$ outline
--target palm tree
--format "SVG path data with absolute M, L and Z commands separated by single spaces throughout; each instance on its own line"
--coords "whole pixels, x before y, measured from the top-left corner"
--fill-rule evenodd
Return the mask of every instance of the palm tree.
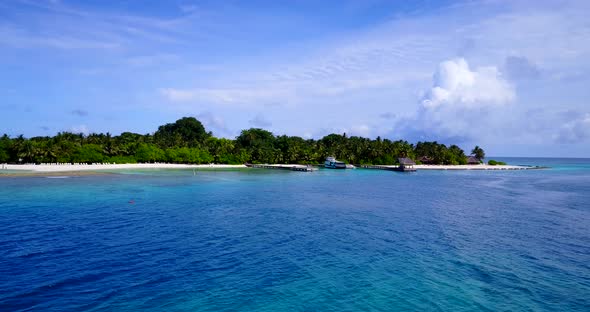
M 471 154 L 481 162 L 485 157 L 485 153 L 483 149 L 478 146 L 474 146 L 476 147 L 471 151 Z
M 39 155 L 45 160 L 43 161 L 54 162 L 57 160 L 57 156 L 59 152 L 59 151 L 56 145 L 51 144 L 46 146 L 42 149 L 38 151 Z
M 401 157 L 409 157 L 413 150 L 411 145 L 407 144 L 407 142 L 401 142 L 401 144 L 399 147 L 398 152 L 398 156 Z
M 29 163 L 27 162 L 32 162 L 37 153 L 37 150 L 32 141 L 28 140 L 25 140 L 21 146 L 19 147 L 18 154 L 17 154 L 19 158 L 23 159 L 24 162 Z

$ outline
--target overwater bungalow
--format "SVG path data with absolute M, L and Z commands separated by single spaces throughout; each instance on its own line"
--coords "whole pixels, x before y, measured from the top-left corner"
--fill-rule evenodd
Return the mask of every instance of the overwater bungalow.
M 402 171 L 416 171 L 415 167 L 413 167 L 417 164 L 414 161 L 409 158 L 398 158 L 399 166 L 399 170 Z

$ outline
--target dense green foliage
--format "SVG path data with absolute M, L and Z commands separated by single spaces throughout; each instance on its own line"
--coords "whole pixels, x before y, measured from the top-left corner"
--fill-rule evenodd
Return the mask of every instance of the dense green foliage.
M 479 146 L 475 146 L 471 153 L 473 155 L 481 162 L 485 157 L 485 153 L 483 149 L 482 150 Z
M 447 148 L 444 144 L 440 144 L 436 142 L 418 142 L 415 147 L 414 154 L 422 157 L 426 157 L 429 163 L 436 164 L 443 164 L 462 165 L 467 163 L 466 155 L 465 155 L 463 150 L 456 145 L 452 145 Z
M 260 163 L 296 163 L 307 164 L 322 163 L 327 156 L 333 156 L 340 160 L 355 164 L 396 164 L 398 157 L 406 157 L 434 164 L 466 164 L 466 157 L 463 150 L 455 145 L 448 146 L 434 142 L 419 142 L 415 145 L 402 140 L 394 141 L 378 137 L 374 140 L 366 138 L 336 134 L 331 134 L 317 140 L 285 135 L 277 136 L 266 130 L 254 128 L 242 131 L 235 140 L 213 137 L 197 119 L 190 117 L 185 117 L 173 123 L 160 126 L 154 134 L 144 135 L 126 132 L 114 137 L 109 134 L 94 134 L 87 135 L 62 132 L 53 137 L 34 137 L 26 140 L 22 135 L 12 139 L 6 135 L 0 137 L 0 163 L 135 163 L 149 163 L 158 162 L 199 164 L 208 163 L 240 164 L 245 162 Z M 476 146 L 474 154 L 483 158 L 483 150 Z
M 488 165 L 493 165 L 491 166 L 500 165 L 506 165 L 506 163 L 501 161 L 491 160 L 489 160 L 488 163 Z

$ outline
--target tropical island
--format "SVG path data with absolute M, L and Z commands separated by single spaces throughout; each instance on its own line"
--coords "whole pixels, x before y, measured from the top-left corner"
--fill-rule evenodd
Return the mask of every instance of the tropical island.
M 342 134 L 331 134 L 317 140 L 285 135 L 277 136 L 267 130 L 256 128 L 244 130 L 234 139 L 218 138 L 206 130 L 202 123 L 193 117 L 185 117 L 173 122 L 161 126 L 152 134 L 141 134 L 126 132 L 114 137 L 109 133 L 94 133 L 86 135 L 82 133 L 61 132 L 52 137 L 40 137 L 24 138 L 22 135 L 12 138 L 5 134 L 0 138 L 0 164 L 75 164 L 79 165 L 92 164 L 157 164 L 175 167 L 182 165 L 216 164 L 233 165 L 241 165 L 245 163 L 260 164 L 321 164 L 327 156 L 333 156 L 347 163 L 361 165 L 399 165 L 399 159 L 410 160 L 418 165 L 443 166 L 450 168 L 464 169 L 466 165 L 477 165 L 482 163 L 485 156 L 484 150 L 477 145 L 468 156 L 458 145 L 447 146 L 437 142 L 419 142 L 412 144 L 404 140 L 393 141 L 380 138 L 372 139 Z M 505 165 L 505 163 L 490 160 L 487 166 Z

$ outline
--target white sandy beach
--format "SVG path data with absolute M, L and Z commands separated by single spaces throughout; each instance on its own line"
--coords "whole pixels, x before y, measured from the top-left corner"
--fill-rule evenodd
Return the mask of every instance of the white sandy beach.
M 158 163 L 154 164 L 149 163 L 145 164 L 94 164 L 90 165 L 84 164 L 41 164 L 37 165 L 33 164 L 18 165 L 10 164 L 0 164 L 0 170 L 15 170 L 39 172 L 65 172 L 86 171 L 109 170 L 146 169 L 214 169 L 237 168 L 244 168 L 247 166 L 241 165 L 207 164 L 199 165 L 177 164 L 170 164 Z
M 506 165 L 495 165 L 495 166 L 484 164 L 480 164 L 478 165 L 417 165 L 413 166 L 418 170 L 518 170 L 531 169 L 535 167 L 524 166 Z
M 30 164 L 19 165 L 13 164 L 0 164 L 0 172 L 7 170 L 11 170 L 27 172 L 67 172 L 90 171 L 113 170 L 153 169 L 216 169 L 239 168 L 247 168 L 243 165 L 209 164 L 194 165 L 186 164 L 145 163 L 147 164 L 94 164 L 90 165 L 86 164 L 38 164 L 40 165 Z M 478 165 L 415 165 L 416 170 L 517 170 L 532 169 L 535 167 L 508 165 L 498 165 L 494 166 L 482 164 Z M 299 166 L 303 167 L 305 166 L 292 164 L 294 165 L 266 165 L 281 167 Z M 398 167 L 396 166 L 383 166 L 386 167 Z
M 478 165 L 414 165 L 413 167 L 417 170 L 518 170 L 535 169 L 539 169 L 539 167 L 529 166 L 507 165 L 495 165 L 495 166 L 484 164 L 480 164 Z M 385 169 L 383 168 L 393 169 L 399 167 L 396 165 L 384 165 L 380 166 L 368 166 L 374 169 Z

